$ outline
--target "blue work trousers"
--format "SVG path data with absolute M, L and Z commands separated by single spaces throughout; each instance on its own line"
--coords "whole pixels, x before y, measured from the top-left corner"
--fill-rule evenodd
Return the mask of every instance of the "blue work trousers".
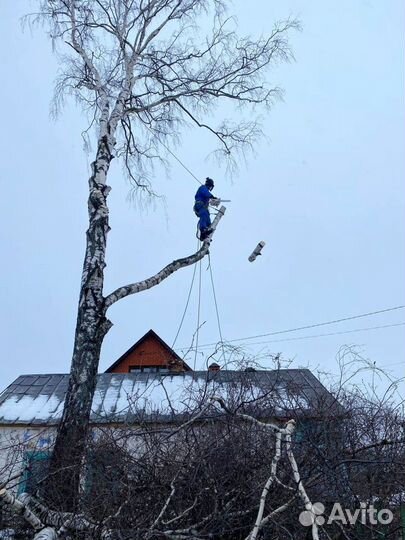
M 194 211 L 198 218 L 199 216 L 198 228 L 199 226 L 200 231 L 207 229 L 211 226 L 211 221 L 209 212 L 208 207 L 205 206 L 204 203 L 197 201 L 194 206 Z

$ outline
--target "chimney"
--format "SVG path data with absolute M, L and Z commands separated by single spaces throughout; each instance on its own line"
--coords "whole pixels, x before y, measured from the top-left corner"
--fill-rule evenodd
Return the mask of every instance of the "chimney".
M 221 369 L 220 365 L 214 362 L 208 366 L 208 371 L 215 372 L 221 371 L 219 370 Z

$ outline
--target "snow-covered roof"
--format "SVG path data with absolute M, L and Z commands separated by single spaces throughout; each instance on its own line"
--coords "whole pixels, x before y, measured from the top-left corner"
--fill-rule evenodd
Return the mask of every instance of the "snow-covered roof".
M 312 411 L 339 406 L 333 397 L 310 371 L 305 369 L 285 369 L 272 371 L 244 371 L 192 372 L 164 375 L 149 373 L 107 373 L 99 374 L 92 407 L 91 419 L 92 423 L 133 422 L 141 415 L 143 420 L 168 421 L 187 414 L 198 407 L 210 396 L 215 395 L 223 397 L 228 403 L 240 398 L 242 388 L 244 401 L 253 401 L 261 398 L 267 409 L 269 402 L 273 403 L 273 413 L 283 416 L 290 410 Z M 56 425 L 61 417 L 69 378 L 69 374 L 51 374 L 47 375 L 21 375 L 0 396 L 0 424 L 49 425 Z

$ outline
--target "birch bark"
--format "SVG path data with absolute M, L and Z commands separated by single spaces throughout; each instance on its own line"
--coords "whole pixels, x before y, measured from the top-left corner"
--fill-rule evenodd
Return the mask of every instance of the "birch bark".
M 86 248 L 83 267 L 74 344 L 69 382 L 62 419 L 58 430 L 51 462 L 50 473 L 44 492 L 45 500 L 52 501 L 62 510 L 71 510 L 76 508 L 79 485 L 81 465 L 85 450 L 90 410 L 95 389 L 100 352 L 103 340 L 111 325 L 110 321 L 106 318 L 103 291 L 106 245 L 109 228 L 107 198 L 110 189 L 105 182 L 112 157 L 107 138 L 105 135 L 99 142 L 98 151 L 93 167 L 93 173 L 89 180 L 89 194 L 88 201 L 89 225 L 86 235 Z

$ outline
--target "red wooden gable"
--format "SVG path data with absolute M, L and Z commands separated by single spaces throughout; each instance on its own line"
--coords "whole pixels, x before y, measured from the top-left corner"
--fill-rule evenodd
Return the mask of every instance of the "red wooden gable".
M 106 373 L 151 372 L 169 373 L 173 372 L 192 371 L 190 367 L 152 330 L 150 330 L 139 340 L 115 362 L 106 370 Z

